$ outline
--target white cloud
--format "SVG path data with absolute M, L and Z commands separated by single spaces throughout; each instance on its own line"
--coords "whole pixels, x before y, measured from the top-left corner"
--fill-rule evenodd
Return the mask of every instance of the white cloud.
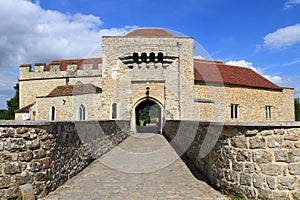
M 300 4 L 300 0 L 290 0 L 286 2 L 285 1 L 284 8 L 287 9 L 288 9 L 298 4 Z
M 53 59 L 76 58 L 95 56 L 101 56 L 101 37 L 103 34 L 108 35 L 116 35 L 132 29 L 133 27 L 128 26 L 120 28 L 105 29 L 101 29 L 103 22 L 99 17 L 91 14 L 87 15 L 79 13 L 73 15 L 63 13 L 53 10 L 46 10 L 40 7 L 40 0 L 10 0 L 8 1 L 0 0 L 0 47 L 0 80 L 6 80 L 13 84 L 3 86 L 3 81 L 1 81 L 0 86 L 1 97 L 0 108 L 5 108 L 6 104 L 2 99 L 9 99 L 14 92 L 13 86 L 17 81 L 18 75 L 8 75 L 9 71 L 17 71 L 20 64 L 26 63 L 47 62 Z M 12 78 L 7 80 L 6 77 Z
M 284 84 L 285 82 L 285 80 L 281 77 L 277 75 L 271 76 L 273 75 L 270 75 L 264 74 L 264 70 L 261 68 L 257 68 L 253 66 L 252 62 L 250 62 L 243 60 L 240 60 L 236 61 L 230 61 L 226 62 L 226 64 L 231 65 L 243 67 L 252 69 L 254 71 L 260 74 L 267 79 L 274 83 L 278 85 Z
M 264 38 L 264 40 L 263 47 L 271 49 L 276 49 L 290 46 L 300 43 L 300 23 L 298 24 L 297 24 L 281 28 L 272 33 L 267 34 Z

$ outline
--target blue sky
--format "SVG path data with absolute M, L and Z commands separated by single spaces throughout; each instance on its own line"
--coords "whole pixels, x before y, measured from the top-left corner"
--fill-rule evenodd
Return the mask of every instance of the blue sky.
M 0 46 L 0 108 L 6 108 L 6 101 L 14 95 L 13 87 L 17 81 L 19 65 L 25 63 L 48 62 L 53 59 L 62 59 L 95 56 L 100 56 L 101 35 L 113 35 L 123 33 L 135 27 L 162 27 L 180 32 L 194 38 L 207 52 L 210 58 L 228 63 L 252 68 L 280 86 L 295 88 L 295 96 L 300 98 L 300 0 L 254 0 L 250 1 L 242 0 L 171 0 L 167 1 L 151 0 L 59 0 L 0 0 Z

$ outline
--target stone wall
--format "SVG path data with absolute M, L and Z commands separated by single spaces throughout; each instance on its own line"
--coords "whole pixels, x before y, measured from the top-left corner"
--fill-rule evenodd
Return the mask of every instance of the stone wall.
M 184 153 L 207 178 L 210 184 L 218 188 L 227 193 L 237 196 L 259 199 L 300 199 L 300 123 L 290 123 L 286 122 L 270 123 L 205 123 L 182 121 L 167 121 L 164 130 L 164 134 L 179 153 Z
M 59 186 L 82 170 L 94 160 L 108 151 L 127 137 L 130 123 L 126 121 L 96 121 L 74 122 L 16 122 L 4 121 L 0 123 L 0 199 L 17 196 L 19 186 L 25 184 L 29 183 L 33 185 L 35 193 L 39 198 L 54 190 Z

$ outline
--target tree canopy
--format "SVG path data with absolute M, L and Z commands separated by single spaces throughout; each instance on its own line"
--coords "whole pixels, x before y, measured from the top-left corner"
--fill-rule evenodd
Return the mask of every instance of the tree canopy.
M 8 110 L 0 110 L 0 120 L 14 120 L 15 116 L 14 111 L 18 109 L 19 109 L 19 84 L 17 83 L 14 87 L 15 91 L 16 91 L 15 95 L 11 99 L 7 101 L 7 106 Z
M 300 121 L 300 98 L 295 98 L 295 102 L 294 100 L 295 104 L 294 102 L 295 108 L 295 119 L 296 121 Z

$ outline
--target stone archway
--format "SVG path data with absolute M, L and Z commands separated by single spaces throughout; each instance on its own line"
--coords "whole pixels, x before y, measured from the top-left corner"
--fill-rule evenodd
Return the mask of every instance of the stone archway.
M 161 131 L 162 125 L 162 109 L 160 105 L 153 100 L 151 99 L 145 99 L 136 106 L 134 110 L 135 114 L 135 123 L 136 131 L 139 133 L 158 133 Z

